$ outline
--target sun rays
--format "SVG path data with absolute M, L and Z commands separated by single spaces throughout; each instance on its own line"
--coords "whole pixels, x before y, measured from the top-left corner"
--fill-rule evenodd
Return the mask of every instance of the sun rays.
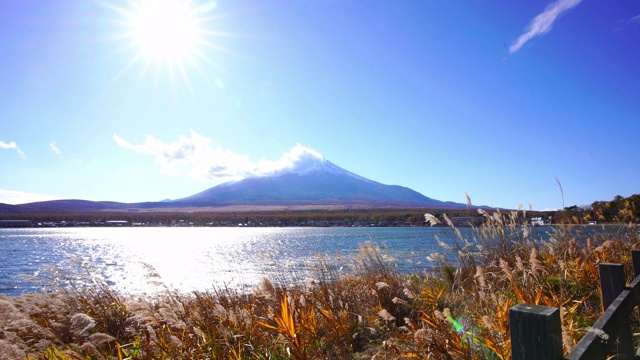
M 122 43 L 118 53 L 124 53 L 128 58 L 114 79 L 115 81 L 132 72 L 138 72 L 137 83 L 152 78 L 154 91 L 168 82 L 173 93 L 177 92 L 178 87 L 185 86 L 192 92 L 192 79 L 196 78 L 204 80 L 211 86 L 215 86 L 215 77 L 208 73 L 209 68 L 220 69 L 212 57 L 212 51 L 230 53 L 222 46 L 214 42 L 217 37 L 228 37 L 230 33 L 213 30 L 215 20 L 222 16 L 213 14 L 217 5 L 215 1 L 167 0 L 129 0 L 126 5 L 116 5 L 111 2 L 102 2 L 102 5 L 112 10 L 118 15 L 117 28 L 110 38 Z

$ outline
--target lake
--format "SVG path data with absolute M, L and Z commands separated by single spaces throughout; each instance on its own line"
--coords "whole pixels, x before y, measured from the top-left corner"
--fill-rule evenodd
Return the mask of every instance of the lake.
M 321 258 L 338 272 L 348 271 L 351 257 L 359 253 L 359 245 L 369 242 L 380 245 L 393 260 L 392 265 L 404 272 L 423 271 L 436 265 L 426 259 L 433 253 L 444 251 L 437 242 L 436 235 L 445 243 L 451 243 L 455 237 L 453 229 L 441 227 L 336 228 L 209 228 L 203 227 L 183 228 L 56 228 L 0 229 L 0 294 L 12 295 L 50 289 L 51 283 L 42 280 L 49 277 L 64 285 L 63 276 L 75 277 L 74 283 L 79 284 L 95 279 L 101 279 L 118 290 L 130 293 L 154 293 L 165 288 L 182 291 L 207 290 L 224 287 L 248 291 L 264 277 L 281 282 L 300 283 L 314 276 Z M 538 236 L 543 234 L 550 228 L 534 228 Z M 471 228 L 460 228 L 465 235 L 471 237 Z

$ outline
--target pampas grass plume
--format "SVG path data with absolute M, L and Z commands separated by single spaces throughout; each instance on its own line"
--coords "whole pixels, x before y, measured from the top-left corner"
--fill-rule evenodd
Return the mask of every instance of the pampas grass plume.
M 71 317 L 71 327 L 70 329 L 73 335 L 78 338 L 84 338 L 89 335 L 89 331 L 95 326 L 96 322 L 89 316 L 83 313 L 77 313 Z
M 390 322 L 395 320 L 396 318 L 389 313 L 386 309 L 383 309 L 379 311 L 378 314 L 384 321 Z
M 262 297 L 266 299 L 272 300 L 276 298 L 276 291 L 274 286 L 268 278 L 263 277 L 260 282 L 260 283 L 255 286 L 253 290 L 254 294 L 259 297 Z
M 427 222 L 432 226 L 439 224 L 440 224 L 440 221 L 433 215 L 429 213 L 425 213 L 424 215 L 425 219 L 425 222 Z

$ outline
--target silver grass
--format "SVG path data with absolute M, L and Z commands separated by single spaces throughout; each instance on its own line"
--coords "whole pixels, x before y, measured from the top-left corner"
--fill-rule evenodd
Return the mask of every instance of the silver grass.
M 488 315 L 484 315 L 482 318 L 483 323 L 485 327 L 487 330 L 491 330 L 493 327 L 493 325 L 491 320 Z
M 415 293 L 414 293 L 409 289 L 408 288 L 404 288 L 403 290 L 403 294 L 409 298 L 411 299 L 415 299 L 416 297 Z
M 378 314 L 382 320 L 389 322 L 395 320 L 395 317 L 390 314 L 386 309 L 382 309 Z
M 218 303 L 216 303 L 214 307 L 214 313 L 219 317 L 225 319 L 227 318 L 227 311 L 225 307 Z
M 16 308 L 11 302 L 4 300 L 0 300 L 0 327 L 4 327 L 13 322 L 24 318 L 19 309 Z
M 183 330 L 187 329 L 186 324 L 178 318 L 177 314 L 172 309 L 167 306 L 162 306 L 159 311 L 159 314 L 162 320 L 165 320 L 167 324 L 171 327 Z
M 407 325 L 414 328 L 415 324 L 410 318 L 406 317 L 405 316 L 404 320 Z
M 429 340 L 430 337 L 429 333 L 426 329 L 422 328 L 423 329 L 418 329 L 414 334 L 414 338 L 419 339 L 425 340 Z
M 82 353 L 87 354 L 94 355 L 99 354 L 99 352 L 95 345 L 93 343 L 89 342 L 86 342 L 81 345 L 80 349 Z
M 89 341 L 94 344 L 96 345 L 100 345 L 104 343 L 108 343 L 116 340 L 113 336 L 103 333 L 98 332 L 100 333 L 95 333 L 89 336 Z
M 271 300 L 276 298 L 276 293 L 275 288 L 271 282 L 265 277 L 263 277 L 260 282 L 253 289 L 254 294 L 259 297 L 262 297 L 266 299 L 271 299 Z
M 404 300 L 397 297 L 394 297 L 392 300 L 393 303 L 396 304 L 400 304 L 404 305 L 408 303 Z
M 451 250 L 451 246 L 450 246 L 442 241 L 438 235 L 439 234 L 434 234 L 434 238 L 435 238 L 439 246 L 445 249 L 450 250 Z
M 530 255 L 529 261 L 530 265 L 530 270 L 534 277 L 535 276 L 543 269 L 543 266 L 540 260 L 536 259 L 538 254 L 537 250 L 534 246 L 531 250 Z
M 440 224 L 440 221 L 433 215 L 429 213 L 425 213 L 424 215 L 425 219 L 425 222 L 427 222 L 432 226 L 437 225 L 435 224 Z
M 95 326 L 96 322 L 89 316 L 83 313 L 77 313 L 71 317 L 71 325 L 70 330 L 75 337 L 82 338 L 89 336 L 89 331 Z
M 526 269 L 522 260 L 519 256 L 516 255 L 516 268 L 522 272 L 524 273 L 526 270 Z
M 15 344 L 13 344 L 2 339 L 0 342 L 0 354 L 2 354 L 2 360 L 23 360 L 27 358 L 26 354 Z
M 484 273 L 484 269 L 479 265 L 477 265 L 476 270 L 474 277 L 477 281 L 479 286 L 482 288 L 486 288 L 487 287 L 486 280 Z

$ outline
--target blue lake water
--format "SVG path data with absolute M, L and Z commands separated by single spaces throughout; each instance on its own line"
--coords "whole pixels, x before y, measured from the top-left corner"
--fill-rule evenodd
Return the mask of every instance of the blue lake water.
M 313 277 L 319 259 L 336 266 L 336 272 L 348 271 L 351 256 L 358 254 L 360 245 L 369 242 L 380 245 L 393 260 L 392 265 L 405 272 L 423 271 L 436 265 L 426 259 L 431 254 L 445 250 L 437 243 L 436 236 L 446 243 L 452 242 L 455 237 L 454 230 L 447 228 L 409 227 L 405 228 L 76 228 L 0 229 L 0 294 L 13 295 L 46 289 L 47 283 L 41 280 L 47 277 L 61 278 L 61 274 L 55 274 L 54 269 L 74 269 L 66 274 L 103 279 L 114 288 L 131 293 L 151 293 L 166 288 L 183 291 L 204 290 L 225 287 L 244 290 L 250 289 L 264 277 L 281 282 L 301 282 Z M 472 237 L 470 228 L 460 228 L 465 236 Z M 549 229 L 539 228 L 535 232 L 542 234 Z

